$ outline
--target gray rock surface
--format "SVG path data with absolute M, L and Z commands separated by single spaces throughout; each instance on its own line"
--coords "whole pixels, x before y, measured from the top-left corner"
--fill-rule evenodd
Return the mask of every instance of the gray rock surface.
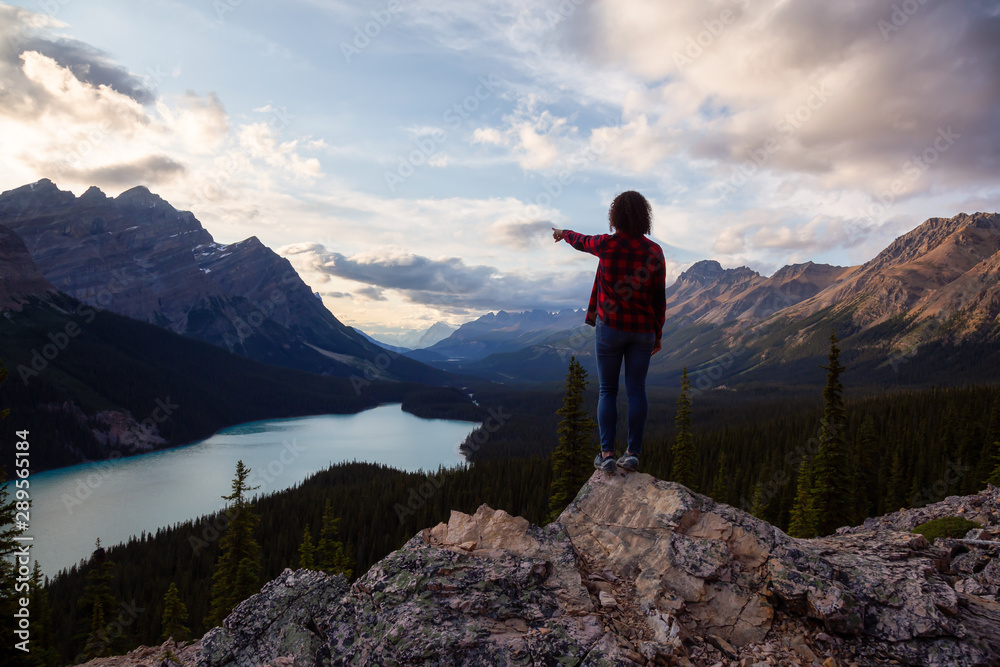
M 366 665 L 738 665 L 1000 665 L 1000 604 L 987 598 L 998 569 L 996 551 L 946 539 L 932 545 L 924 537 L 894 529 L 911 521 L 903 516 L 821 539 L 798 540 L 741 511 L 641 473 L 595 474 L 556 522 L 542 528 L 484 505 L 472 516 L 453 511 L 449 522 L 421 532 L 348 587 L 344 579 L 313 572 L 288 570 L 234 610 L 222 627 L 211 630 L 181 664 L 203 667 Z M 988 513 L 1000 500 L 1000 489 L 993 488 L 961 500 Z

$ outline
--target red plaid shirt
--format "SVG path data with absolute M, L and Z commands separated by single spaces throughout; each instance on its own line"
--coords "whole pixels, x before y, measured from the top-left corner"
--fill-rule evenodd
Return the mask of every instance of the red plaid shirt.
M 618 233 L 589 236 L 563 229 L 563 238 L 576 249 L 600 257 L 585 322 L 595 327 L 597 316 L 608 326 L 624 331 L 655 332 L 657 341 L 661 338 L 665 314 L 665 264 L 661 247 L 645 236 L 635 237 Z

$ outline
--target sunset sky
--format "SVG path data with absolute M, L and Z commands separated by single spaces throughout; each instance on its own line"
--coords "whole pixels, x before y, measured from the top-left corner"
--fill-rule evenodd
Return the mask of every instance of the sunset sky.
M 654 236 L 670 258 L 669 281 L 695 260 L 714 258 L 727 267 L 746 265 L 766 275 L 794 261 L 858 264 L 925 219 L 1000 208 L 1000 2 L 983 0 L 714 1 L 610 0 L 517 1 L 161 0 L 35 0 L 0 5 L 0 191 L 45 178 L 77 194 L 95 184 L 111 196 L 142 183 L 180 209 L 191 210 L 220 243 L 255 236 L 290 260 L 338 318 L 374 334 L 426 327 L 440 319 L 456 325 L 489 311 L 585 307 L 596 261 L 550 240 L 549 226 L 602 234 L 610 201 L 621 190 L 638 189 L 654 203 Z

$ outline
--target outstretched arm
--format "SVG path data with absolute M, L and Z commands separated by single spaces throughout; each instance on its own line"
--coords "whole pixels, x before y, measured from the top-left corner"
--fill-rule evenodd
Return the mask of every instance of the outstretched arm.
M 555 243 L 564 240 L 569 244 L 578 250 L 599 256 L 603 242 L 609 237 L 606 235 L 597 235 L 591 236 L 580 234 L 571 230 L 560 230 L 552 227 Z

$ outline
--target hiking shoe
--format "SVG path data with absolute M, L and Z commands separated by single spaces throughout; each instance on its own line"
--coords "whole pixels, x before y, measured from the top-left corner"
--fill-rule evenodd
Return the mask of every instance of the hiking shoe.
M 617 466 L 628 471 L 636 471 L 638 464 L 638 457 L 627 452 L 627 453 L 617 460 Z
M 613 456 L 605 458 L 599 452 L 594 461 L 594 465 L 596 469 L 611 473 L 615 472 L 615 460 Z

